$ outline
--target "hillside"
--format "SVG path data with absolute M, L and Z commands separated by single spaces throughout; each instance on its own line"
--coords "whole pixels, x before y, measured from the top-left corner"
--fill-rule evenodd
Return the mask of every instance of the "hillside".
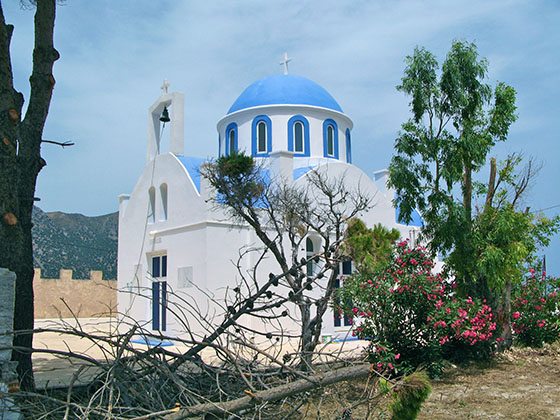
M 103 271 L 105 279 L 116 279 L 117 257 L 117 239 L 118 217 L 117 212 L 95 217 L 90 217 L 79 214 L 69 214 L 61 212 L 46 213 L 35 206 L 33 213 L 33 233 L 34 265 L 42 270 L 42 278 L 58 278 L 60 269 L 73 269 L 73 278 L 89 278 L 89 270 L 99 270 Z

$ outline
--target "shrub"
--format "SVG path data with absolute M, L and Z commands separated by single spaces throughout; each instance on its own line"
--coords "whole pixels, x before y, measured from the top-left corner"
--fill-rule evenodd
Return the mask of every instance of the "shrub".
M 489 355 L 493 348 L 493 337 L 496 326 L 491 308 L 486 303 L 471 298 L 461 299 L 454 295 L 454 283 L 431 271 L 434 265 L 422 246 L 411 250 L 405 240 L 397 245 L 390 262 L 382 271 L 358 270 L 357 274 L 346 280 L 337 301 L 346 303 L 342 309 L 354 317 L 354 331 L 359 338 L 370 339 L 371 343 L 368 351 L 370 360 L 376 370 L 388 374 L 407 372 L 425 364 L 431 376 L 439 374 L 444 359 L 462 359 Z
M 429 396 L 431 392 L 431 386 L 427 375 L 423 372 L 416 372 L 411 375 L 404 378 L 404 383 L 393 392 L 393 397 L 394 401 L 389 405 L 392 413 L 392 420 L 415 420 L 420 411 L 422 404 Z
M 560 280 L 549 276 L 544 272 L 540 275 L 536 275 L 534 270 L 530 270 L 530 274 L 528 278 L 514 289 L 512 301 L 512 327 L 517 341 L 522 345 L 540 347 L 545 343 L 551 343 L 559 339 L 560 333 L 559 311 L 560 307 Z

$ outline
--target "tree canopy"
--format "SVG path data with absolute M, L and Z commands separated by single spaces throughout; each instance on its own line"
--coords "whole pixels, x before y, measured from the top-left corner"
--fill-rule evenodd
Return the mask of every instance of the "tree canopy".
M 558 222 L 518 211 L 519 199 L 535 173 L 518 174 L 515 169 L 521 162 L 518 155 L 509 157 L 498 170 L 494 160 L 488 184 L 477 182 L 473 177 L 488 161 L 489 154 L 493 146 L 506 140 L 511 126 L 516 120 L 516 91 L 500 81 L 493 87 L 487 83 L 488 61 L 478 56 L 476 44 L 463 41 L 454 41 L 440 69 L 436 57 L 424 48 L 416 47 L 412 56 L 408 56 L 402 81 L 397 89 L 410 97 L 411 118 L 403 124 L 395 143 L 395 150 L 390 167 L 390 185 L 396 189 L 395 205 L 401 208 L 401 221 L 408 222 L 414 209 L 420 210 L 425 223 L 423 234 L 430 242 L 430 248 L 447 256 L 448 267 L 456 277 L 461 291 L 467 294 L 489 296 L 491 288 L 504 286 L 506 277 L 519 273 L 522 263 L 533 254 L 539 245 L 545 245 Z M 477 198 L 483 202 L 477 207 Z M 508 195 L 508 191 L 513 191 L 513 196 Z

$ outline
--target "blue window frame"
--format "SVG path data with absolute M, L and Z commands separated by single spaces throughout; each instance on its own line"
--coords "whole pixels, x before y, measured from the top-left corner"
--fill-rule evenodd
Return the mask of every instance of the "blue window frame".
M 152 257 L 152 277 L 155 278 L 167 277 L 167 255 L 159 255 L 161 256 L 156 256 Z
M 347 163 L 352 163 L 351 148 L 351 136 L 350 131 L 348 128 L 346 131 L 346 159 Z
M 338 150 L 338 127 L 335 121 L 331 119 L 326 119 L 323 124 L 323 139 L 324 157 L 338 159 L 339 155 Z
M 166 331 L 167 290 L 167 283 L 166 279 L 167 275 L 167 255 L 152 256 L 152 275 L 153 279 L 152 284 L 152 329 L 155 330 Z
M 226 135 L 225 139 L 226 143 L 225 151 L 225 155 L 228 156 L 233 152 L 238 152 L 238 132 L 236 123 L 230 123 L 226 129 Z
M 294 152 L 294 156 L 310 156 L 310 148 L 309 125 L 308 120 L 304 117 L 300 115 L 296 115 L 289 119 L 288 124 L 288 151 Z
M 314 261 L 310 258 L 314 256 L 314 245 L 312 240 L 308 237 L 306 240 L 306 257 L 308 261 L 306 267 L 307 276 L 309 277 L 313 277 L 315 269 L 314 266 Z
M 272 149 L 271 126 L 271 119 L 265 115 L 261 115 L 254 118 L 252 124 L 252 155 L 256 157 L 268 157 Z
M 352 260 L 347 260 L 342 262 L 341 267 L 342 275 L 337 278 L 334 283 L 334 288 L 339 289 L 343 284 L 344 279 L 351 275 L 353 271 L 352 266 Z M 335 308 L 334 313 L 334 327 L 348 326 L 352 326 L 352 318 L 349 314 L 343 313 Z M 335 296 L 334 302 L 336 306 L 340 305 L 340 299 Z M 353 306 L 351 301 L 349 300 L 345 302 L 345 306 Z

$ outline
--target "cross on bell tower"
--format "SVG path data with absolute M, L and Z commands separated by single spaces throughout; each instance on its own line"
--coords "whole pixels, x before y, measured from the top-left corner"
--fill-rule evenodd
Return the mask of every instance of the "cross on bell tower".
M 288 63 L 293 60 L 290 58 L 288 58 L 288 55 L 286 51 L 283 55 L 283 61 L 278 64 L 285 66 L 284 67 L 284 74 L 287 75 L 288 73 Z
M 162 89 L 165 95 L 166 94 L 168 93 L 168 89 L 170 85 L 169 81 L 166 78 L 165 80 L 164 78 L 163 83 L 160 89 Z

